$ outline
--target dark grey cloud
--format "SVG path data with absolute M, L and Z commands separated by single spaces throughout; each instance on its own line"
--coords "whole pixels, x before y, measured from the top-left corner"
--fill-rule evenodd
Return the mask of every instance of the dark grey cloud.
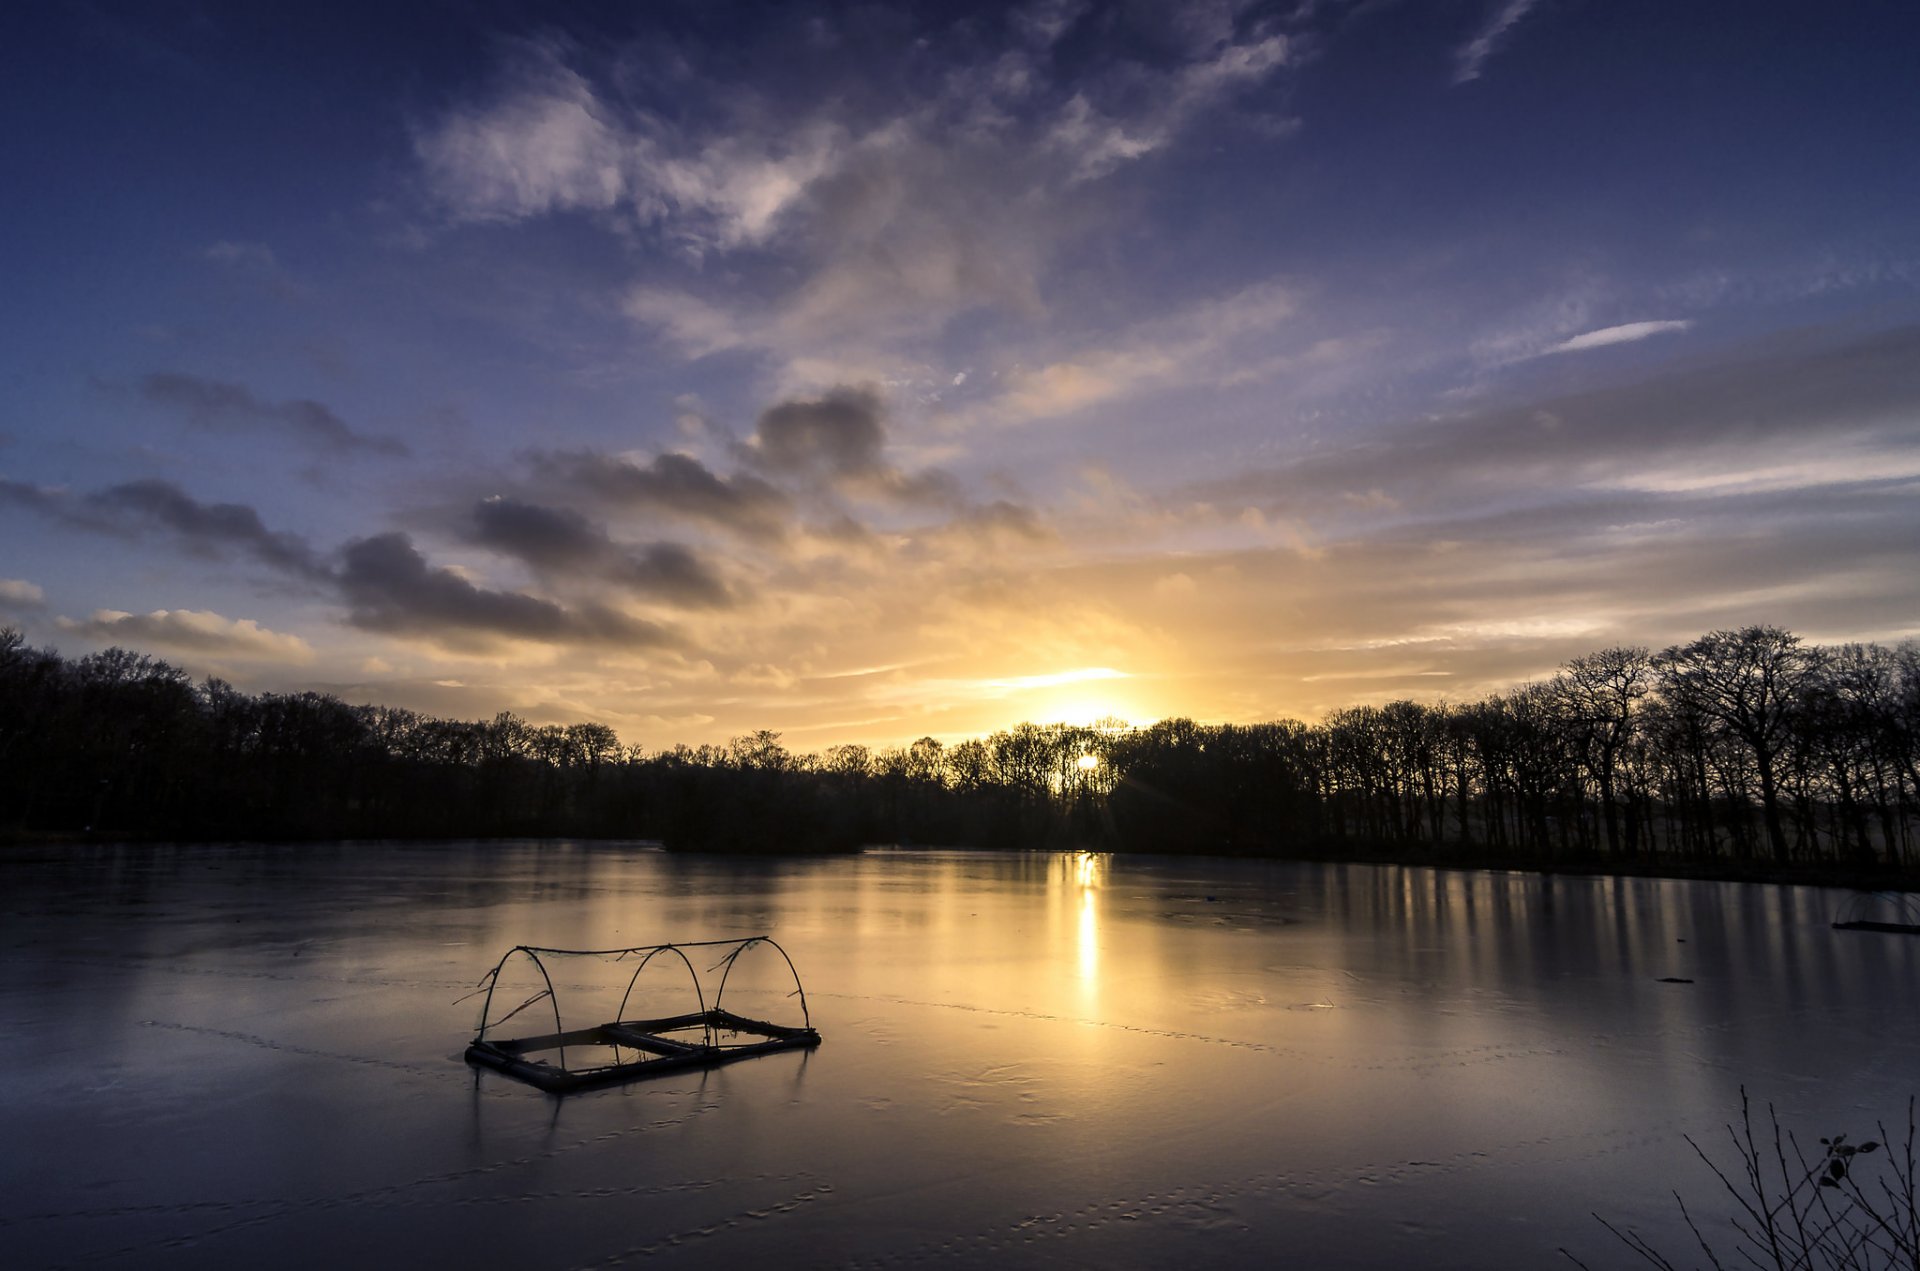
M 497 497 L 480 501 L 473 510 L 472 542 L 520 559 L 544 573 L 599 576 L 641 593 L 686 606 L 712 608 L 729 606 L 735 598 L 716 573 L 685 545 L 662 541 L 631 549 L 615 543 L 605 530 L 577 512 Z
M 649 544 L 627 555 L 614 577 L 625 581 L 641 592 L 658 595 L 690 607 L 726 607 L 734 604 L 735 596 L 705 562 L 684 545 L 665 541 Z
M 219 559 L 236 550 L 345 601 L 352 624 L 369 630 L 430 636 L 451 644 L 480 643 L 487 636 L 569 643 L 659 646 L 673 642 L 665 629 L 597 603 L 570 607 L 539 596 L 480 587 L 451 569 L 431 566 L 405 534 L 391 533 L 352 541 L 341 551 L 337 568 L 297 535 L 268 529 L 255 509 L 241 504 L 200 502 L 169 482 L 153 479 L 130 482 L 82 495 L 0 478 L 0 499 L 77 528 L 128 538 L 161 529 L 188 552 Z M 723 604 L 732 598 L 695 558 L 674 544 L 660 544 L 623 562 L 627 580 L 694 604 Z M 545 545 L 533 549 L 553 559 L 567 550 L 549 526 Z M 525 535 L 538 544 L 539 533 Z
M 877 497 L 908 506 L 964 510 L 967 502 L 959 481 L 939 468 L 908 472 L 886 461 L 884 454 L 888 440 L 883 399 L 873 388 L 840 385 L 818 398 L 786 400 L 766 409 L 758 419 L 753 437 L 735 450 L 744 462 L 791 479 L 825 481 L 843 493 Z
M 772 470 L 785 473 L 845 476 L 871 472 L 880 467 L 885 440 L 882 402 L 871 389 L 842 386 L 817 399 L 783 401 L 762 413 L 746 452 L 753 460 Z
M 231 551 L 242 551 L 274 569 L 308 579 L 329 579 L 332 573 L 300 536 L 267 528 L 254 508 L 237 503 L 202 503 L 171 482 L 152 478 L 127 482 L 82 495 L 0 478 L 0 501 L 13 503 L 77 528 L 133 539 L 157 529 L 172 535 L 185 550 L 198 555 L 221 558 Z
M 570 572 L 596 566 L 617 549 L 603 530 L 578 513 L 499 497 L 483 499 L 473 508 L 473 542 L 515 556 L 538 568 Z
M 52 515 L 60 515 L 68 499 L 64 492 L 6 478 L 0 478 L 0 502 Z
M 480 587 L 450 569 L 430 565 L 405 534 L 394 532 L 353 541 L 344 548 L 338 583 L 353 625 L 379 632 L 421 635 L 456 643 L 464 637 L 501 637 L 545 642 L 656 646 L 672 643 L 665 629 L 596 604 L 572 609 L 541 597 Z
M 266 427 L 281 430 L 303 442 L 337 453 L 357 451 L 393 456 L 410 455 L 410 449 L 398 439 L 362 433 L 351 427 L 326 405 L 309 399 L 295 399 L 276 403 L 263 400 L 244 386 L 172 372 L 155 372 L 142 379 L 139 390 L 148 401 L 180 410 L 190 422 L 201 427 L 248 428 Z
M 1032 508 L 1005 500 L 996 500 L 968 509 L 958 520 L 961 525 L 987 534 L 1004 534 L 1032 541 L 1043 541 L 1052 537 L 1052 533 Z
M 190 551 L 216 554 L 226 549 L 243 550 L 270 567 L 306 578 L 323 578 L 330 575 L 306 541 L 295 534 L 267 529 L 254 507 L 232 503 L 204 503 L 183 492 L 176 484 L 157 479 L 143 479 L 110 487 L 86 496 L 87 509 L 122 527 L 153 526 L 172 532 Z
M 536 476 L 555 485 L 572 497 L 588 497 L 606 507 L 632 512 L 652 512 L 701 521 L 751 538 L 779 537 L 792 506 L 788 497 L 769 482 L 746 473 L 722 478 L 693 457 L 664 453 L 643 464 L 594 451 L 570 452 L 537 452 L 528 456 Z

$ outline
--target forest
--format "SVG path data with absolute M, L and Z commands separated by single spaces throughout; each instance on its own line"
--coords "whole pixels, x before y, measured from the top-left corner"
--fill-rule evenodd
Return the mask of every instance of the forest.
M 533 725 L 509 712 L 485 721 L 456 721 L 314 693 L 250 694 L 119 647 L 70 660 L 0 628 L 0 836 L 21 843 L 45 838 L 280 839 L 566 836 L 657 839 L 670 848 L 744 852 L 808 852 L 903 844 L 1503 863 L 1534 867 L 1701 868 L 1900 878 L 1912 872 L 1920 794 L 1920 644 L 1816 646 L 1773 626 L 1713 632 L 1660 652 L 1620 646 L 1570 660 L 1554 676 L 1467 704 L 1399 701 L 1341 709 L 1316 722 L 1024 725 L 953 744 L 926 737 L 899 749 L 844 745 L 796 755 L 770 730 L 711 745 L 645 751 L 598 723 Z

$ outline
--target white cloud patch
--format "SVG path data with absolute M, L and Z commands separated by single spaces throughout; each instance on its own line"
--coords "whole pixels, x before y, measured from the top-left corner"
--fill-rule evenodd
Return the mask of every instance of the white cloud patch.
M 1693 326 L 1692 320 L 1656 320 L 1623 324 L 1587 332 L 1565 340 L 1543 351 L 1546 355 L 1581 351 L 1613 345 L 1638 341 L 1662 334 L 1684 332 Z
M 1297 302 L 1289 289 L 1278 283 L 1264 283 L 1122 331 L 1101 345 L 1087 347 L 1033 368 L 1015 368 L 1002 377 L 1003 390 L 985 406 L 984 414 L 998 422 L 1020 422 L 1064 416 L 1113 399 L 1184 383 L 1226 382 L 1255 362 L 1270 359 L 1273 333 L 1296 312 Z
M 781 216 L 808 185 L 831 167 L 846 138 L 831 124 L 805 125 L 778 137 L 720 130 L 711 136 L 690 137 L 658 113 L 623 108 L 567 63 L 566 50 L 549 42 L 523 41 L 504 92 L 484 104 L 451 114 L 416 136 L 414 147 L 446 209 L 458 221 L 515 221 L 556 212 L 621 210 L 645 224 L 669 224 L 677 236 L 697 250 L 751 246 L 767 241 Z
M 1290 63 L 1291 45 L 1286 35 L 1275 35 L 1224 44 L 1214 55 L 1186 66 L 1168 79 L 1157 102 L 1147 110 L 1119 117 L 1104 114 L 1083 94 L 1074 94 L 1054 125 L 1048 141 L 1069 160 L 1076 179 L 1092 179 L 1166 147 L 1192 118 L 1212 107 L 1237 88 L 1257 82 Z
M 40 608 L 44 603 L 44 592 L 40 586 L 25 580 L 0 578 L 0 608 L 23 609 Z
M 312 647 L 301 637 L 272 631 L 250 619 L 230 620 L 212 611 L 160 610 L 139 614 L 104 609 L 95 611 L 88 620 L 59 619 L 61 629 L 105 643 L 157 648 L 182 653 L 284 663 L 308 663 L 314 658 Z
M 1538 0 L 1503 0 L 1474 38 L 1455 51 L 1455 72 L 1453 81 L 1457 86 L 1479 78 L 1486 63 L 1498 49 L 1510 30 L 1536 7 Z
M 1075 5 L 1042 5 L 1015 17 L 997 44 L 971 25 L 928 28 L 920 44 L 941 48 L 942 71 L 922 78 L 875 76 L 867 92 L 782 100 L 779 86 L 710 80 L 683 51 L 640 75 L 657 50 L 632 48 L 604 74 L 580 50 L 552 41 L 514 44 L 506 77 L 489 92 L 416 129 L 415 150 L 433 193 L 452 221 L 508 223 L 565 212 L 590 214 L 615 233 L 657 235 L 687 264 L 724 256 L 729 267 L 689 273 L 657 253 L 626 291 L 625 314 L 695 359 L 734 348 L 774 353 L 785 391 L 817 390 L 838 379 L 889 378 L 914 347 L 965 315 L 988 309 L 1024 322 L 1063 319 L 1046 301 L 1052 262 L 1100 220 L 1121 214 L 1087 188 L 1123 165 L 1170 150 L 1200 117 L 1293 64 L 1289 36 L 1233 20 L 1159 39 L 1157 54 L 1064 62 L 1051 46 L 1083 16 Z M 846 57 L 837 41 L 790 50 L 789 59 Z

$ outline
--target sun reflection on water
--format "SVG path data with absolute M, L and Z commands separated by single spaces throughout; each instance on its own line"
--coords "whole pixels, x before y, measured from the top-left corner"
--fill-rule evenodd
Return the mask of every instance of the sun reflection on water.
M 1097 985 L 1100 967 L 1100 931 L 1097 892 L 1104 880 L 1108 859 L 1104 854 L 1080 852 L 1073 859 L 1074 884 L 1080 889 L 1080 905 L 1077 938 L 1079 975 L 1084 987 L 1090 990 Z

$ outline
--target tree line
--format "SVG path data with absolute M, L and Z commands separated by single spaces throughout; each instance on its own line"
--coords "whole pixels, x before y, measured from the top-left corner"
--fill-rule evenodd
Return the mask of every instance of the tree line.
M 19 839 L 50 833 L 176 838 L 290 838 L 557 835 L 658 838 L 671 847 L 743 851 L 812 851 L 884 843 L 1493 860 L 1536 865 L 1710 863 L 1902 873 L 1915 863 L 1915 812 L 1920 809 L 1920 644 L 1812 646 L 1778 627 L 1717 631 L 1660 652 L 1619 646 L 1568 661 L 1554 677 L 1466 704 L 1405 701 L 1337 710 L 1318 723 L 1204 724 L 1176 717 L 1147 726 L 1027 724 L 951 745 L 927 737 L 899 749 L 844 745 L 796 755 L 768 730 L 716 744 L 646 752 L 600 724 L 533 725 L 511 713 L 462 722 L 312 693 L 252 695 L 118 647 L 71 661 L 0 628 L 0 829 Z

